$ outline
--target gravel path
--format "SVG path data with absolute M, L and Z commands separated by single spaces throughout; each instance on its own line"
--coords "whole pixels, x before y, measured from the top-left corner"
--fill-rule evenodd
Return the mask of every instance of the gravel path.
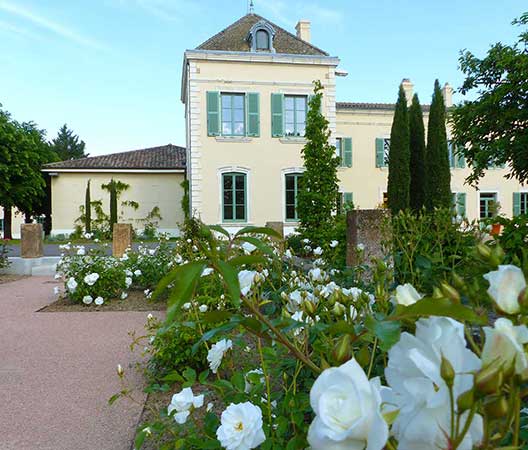
M 146 319 L 146 312 L 45 313 L 36 311 L 54 300 L 52 291 L 56 284 L 51 278 L 31 277 L 0 285 L 0 422 L 2 430 L 0 441 L 0 450 L 130 450 L 141 407 L 121 400 L 112 406 L 107 405 L 109 397 L 118 391 L 120 386 L 115 367 L 120 362 L 126 369 L 137 358 L 129 352 L 129 330 L 141 331 Z M 126 370 L 132 382 L 140 389 L 142 381 L 133 370 Z M 141 390 L 138 397 L 144 399 Z

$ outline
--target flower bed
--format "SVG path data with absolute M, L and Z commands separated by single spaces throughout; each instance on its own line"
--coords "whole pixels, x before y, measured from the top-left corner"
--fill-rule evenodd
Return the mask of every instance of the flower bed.
M 521 403 L 528 374 L 528 360 L 524 347 L 528 342 L 526 276 L 519 267 L 502 263 L 507 257 L 499 246 L 474 248 L 470 274 L 450 272 L 448 279 L 431 280 L 431 291 L 421 292 L 410 283 L 396 284 L 393 269 L 381 260 L 372 265 L 372 280 L 365 284 L 361 269 L 344 272 L 325 263 L 330 250 L 315 250 L 313 267 L 305 273 L 293 267 L 291 250 L 284 252 L 266 236 L 274 237 L 272 230 L 247 228 L 232 237 L 219 227 L 201 228 L 195 241 L 194 256 L 171 271 L 154 292 L 154 299 L 168 291 L 169 303 L 164 324 L 150 317 L 145 338 L 137 337 L 134 342 L 150 354 L 147 372 L 151 380 L 148 393 L 174 392 L 160 411 L 149 411 L 148 420 L 139 427 L 136 439 L 136 449 L 149 441 L 151 448 L 211 448 L 246 449 L 256 448 L 369 449 L 456 449 L 522 447 L 527 437 L 521 427 L 527 420 L 521 413 Z M 119 396 L 134 399 L 126 384 L 126 372 L 118 368 L 124 389 L 111 399 L 112 404 Z M 497 320 L 489 324 L 490 311 Z

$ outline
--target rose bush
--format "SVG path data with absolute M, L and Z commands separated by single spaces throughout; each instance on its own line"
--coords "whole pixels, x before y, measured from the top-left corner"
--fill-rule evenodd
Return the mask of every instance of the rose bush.
M 200 362 L 168 372 L 150 388 L 164 390 L 194 388 L 211 408 L 189 408 L 191 419 L 179 424 L 164 407 L 157 417 L 141 426 L 136 444 L 149 440 L 162 449 L 182 445 L 198 448 L 370 449 L 468 449 L 523 448 L 521 404 L 527 378 L 525 346 L 528 342 L 526 276 L 520 267 L 502 265 L 505 257 L 496 247 L 473 249 L 470 275 L 452 271 L 424 295 L 412 284 L 397 285 L 392 267 L 378 260 L 370 268 L 370 281 L 344 276 L 324 258 L 326 250 L 315 256 L 310 243 L 304 241 L 305 251 L 313 256 L 310 267 L 300 268 L 291 249 L 283 249 L 272 230 L 248 227 L 232 235 L 222 228 L 201 226 L 189 246 L 196 246 L 192 258 L 173 269 L 160 283 L 153 295 L 154 299 L 168 292 L 169 300 L 166 322 L 159 327 L 154 342 L 175 326 L 193 322 L 199 332 L 190 348 L 194 355 L 202 354 Z M 200 300 L 206 290 L 211 296 L 210 303 Z

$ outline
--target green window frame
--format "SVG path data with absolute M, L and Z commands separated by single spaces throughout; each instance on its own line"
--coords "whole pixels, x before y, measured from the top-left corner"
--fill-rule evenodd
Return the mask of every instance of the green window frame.
M 285 217 L 286 221 L 296 222 L 299 220 L 297 208 L 298 204 L 298 196 L 299 188 L 302 177 L 302 173 L 291 173 L 285 175 Z
M 247 222 L 247 177 L 245 173 L 236 172 L 222 173 L 222 218 L 223 222 Z
M 453 211 L 457 216 L 464 217 L 466 216 L 466 193 L 462 192 L 452 192 L 452 205 Z
M 381 168 L 388 167 L 388 162 L 390 150 L 390 138 L 376 138 L 376 146 L 375 144 L 376 152 L 376 167 Z
M 497 193 L 493 192 L 481 192 L 479 195 L 479 215 L 480 219 L 492 218 L 494 215 L 493 209 L 494 211 L 493 204 L 497 202 Z
M 221 93 L 221 134 L 224 136 L 246 136 L 246 101 L 244 93 Z
M 290 137 L 305 137 L 306 120 L 308 109 L 308 100 L 306 95 L 284 95 L 284 135 Z
M 513 192 L 513 216 L 526 215 L 528 214 L 528 192 Z

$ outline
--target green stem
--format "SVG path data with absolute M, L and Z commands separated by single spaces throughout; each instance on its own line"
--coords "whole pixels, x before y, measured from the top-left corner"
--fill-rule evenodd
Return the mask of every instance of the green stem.
M 515 417 L 513 435 L 513 446 L 518 448 L 519 444 L 520 422 L 520 410 L 521 408 L 519 387 L 516 387 L 512 394 L 515 398 L 514 405 L 514 411 Z
M 301 361 L 308 367 L 313 371 L 318 374 L 323 371 L 318 367 L 305 355 L 296 348 L 271 322 L 250 300 L 243 296 L 242 299 L 243 301 L 251 310 L 273 333 L 276 337 L 279 342 L 280 342 L 287 348 Z
M 450 410 L 450 437 L 452 442 L 454 442 L 457 430 L 455 430 L 455 403 L 454 399 L 453 386 L 449 386 L 449 390 Z
M 371 379 L 370 378 L 374 362 L 376 351 L 377 350 L 378 338 L 376 337 L 374 341 L 371 357 L 367 374 L 367 378 Z
M 462 442 L 470 427 L 476 412 L 477 406 L 476 402 L 472 407 L 470 411 L 468 416 L 461 433 L 460 434 L 453 443 L 453 445 L 452 449 L 455 450 L 459 447 L 460 443 Z
M 270 434 L 274 433 L 273 432 L 273 428 L 271 404 L 271 392 L 269 378 L 265 364 L 262 349 L 261 339 L 259 337 L 257 340 L 257 345 L 261 361 L 261 365 L 266 385 L 268 414 L 268 418 L 270 429 Z

